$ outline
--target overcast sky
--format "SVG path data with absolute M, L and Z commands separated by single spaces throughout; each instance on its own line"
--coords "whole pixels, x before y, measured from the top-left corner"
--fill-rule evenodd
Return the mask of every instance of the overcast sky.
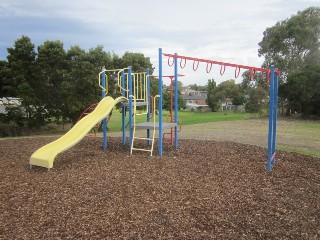
M 26 0 L 0 0 L 0 60 L 6 59 L 8 47 L 12 47 L 15 40 L 24 35 L 29 36 L 36 47 L 46 40 L 59 40 L 63 42 L 66 50 L 73 45 L 77 45 L 86 50 L 103 44 L 105 51 L 111 51 L 121 56 L 126 51 L 143 53 L 146 57 L 150 57 L 153 66 L 158 70 L 158 48 L 162 47 L 164 53 L 176 53 L 188 56 L 260 67 L 264 59 L 258 57 L 258 44 L 262 39 L 264 30 L 268 27 L 272 27 L 276 22 L 283 20 L 311 6 L 320 6 L 320 0 L 225 0 L 221 1 L 209 0 L 120 0 Z M 185 85 L 196 83 L 200 85 L 206 84 L 208 79 L 214 78 L 218 83 L 224 80 L 233 78 L 234 70 L 228 67 L 224 76 L 220 76 L 219 67 L 215 65 L 210 74 L 206 73 L 206 64 L 200 65 L 196 73 L 192 69 L 192 62 L 187 62 L 186 67 L 179 72 L 186 75 L 182 80 Z M 173 69 L 164 66 L 164 74 L 173 74 Z M 168 60 L 164 59 L 165 66 Z

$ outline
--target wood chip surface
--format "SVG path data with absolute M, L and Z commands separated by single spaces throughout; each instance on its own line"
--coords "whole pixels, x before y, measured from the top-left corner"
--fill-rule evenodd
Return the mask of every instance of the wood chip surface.
M 120 138 L 109 138 L 107 151 L 102 151 L 102 138 L 86 138 L 69 150 L 58 155 L 51 171 L 38 167 L 29 170 L 29 158 L 34 151 L 56 138 L 36 138 L 10 139 L 0 141 L 0 174 L 1 178 L 0 195 L 0 239 L 320 239 L 320 159 L 279 151 L 277 155 L 277 162 L 271 173 L 266 172 L 266 148 L 230 142 L 220 142 L 201 140 L 179 140 L 179 150 L 170 145 L 164 145 L 164 155 L 150 157 L 148 153 L 136 152 L 130 156 L 128 146 L 123 146 Z M 137 142 L 137 147 L 145 147 L 145 142 Z

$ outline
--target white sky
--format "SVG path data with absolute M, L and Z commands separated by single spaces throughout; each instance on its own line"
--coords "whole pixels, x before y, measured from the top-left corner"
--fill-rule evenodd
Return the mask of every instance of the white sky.
M 320 0 L 226 0 L 222 1 L 208 0 L 141 0 L 131 1 L 119 0 L 115 1 L 105 0 L 0 0 L 0 59 L 4 59 L 7 55 L 7 48 L 13 46 L 15 40 L 24 35 L 30 37 L 32 42 L 37 46 L 41 44 L 46 40 L 59 40 L 63 42 L 66 50 L 73 45 L 77 45 L 86 50 L 95 47 L 99 44 L 104 46 L 105 51 L 110 51 L 120 55 L 126 51 L 143 53 L 146 57 L 150 57 L 152 63 L 156 70 L 154 74 L 158 75 L 158 48 L 162 47 L 164 53 L 176 53 L 188 56 L 260 67 L 264 59 L 258 57 L 258 43 L 262 40 L 263 32 L 267 27 L 271 27 L 277 22 L 288 18 L 292 15 L 311 6 L 320 6 Z M 220 76 L 220 66 L 214 66 L 210 74 L 206 74 L 206 64 L 200 64 L 196 73 L 192 69 L 192 62 L 187 62 L 186 67 L 178 72 L 187 75 L 180 80 L 186 85 L 195 83 L 199 85 L 205 85 L 208 79 L 214 78 L 218 83 L 234 77 L 234 69 L 227 68 L 224 76 Z M 173 74 L 173 69 L 167 67 L 167 59 L 164 59 L 164 74 Z

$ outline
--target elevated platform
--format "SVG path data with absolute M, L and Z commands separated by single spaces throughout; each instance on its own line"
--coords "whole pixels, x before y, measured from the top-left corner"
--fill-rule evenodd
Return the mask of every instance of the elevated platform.
M 154 127 L 154 123 L 152 122 L 141 122 L 143 123 L 139 123 L 135 125 L 136 129 L 153 129 Z M 177 125 L 178 124 L 174 123 L 163 122 L 162 124 L 162 128 L 164 129 L 168 129 L 176 127 Z M 158 130 L 159 128 L 159 124 L 157 121 L 156 124 L 155 129 Z

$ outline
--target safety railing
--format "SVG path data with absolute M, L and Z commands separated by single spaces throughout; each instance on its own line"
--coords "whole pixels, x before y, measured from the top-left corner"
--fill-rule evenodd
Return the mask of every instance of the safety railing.
M 109 78 L 108 74 L 106 74 L 104 73 L 113 73 L 111 72 L 116 73 L 117 71 L 121 71 L 120 72 L 124 70 L 125 69 L 115 69 L 109 70 L 103 69 L 99 74 L 99 85 L 102 90 L 107 94 L 109 90 Z M 102 80 L 102 74 L 104 74 L 105 74 L 105 83 L 106 83 L 104 88 L 104 85 L 103 87 Z
M 143 73 L 133 73 L 131 74 L 132 78 L 132 91 L 134 98 L 135 96 L 136 101 L 148 102 L 147 93 L 147 77 L 148 77 L 145 72 L 141 72 Z M 118 80 L 118 85 L 120 89 L 120 90 L 124 90 L 126 93 L 126 98 L 129 98 L 129 83 L 128 85 L 129 78 L 128 73 L 122 73 L 122 71 L 119 71 L 117 76 Z

